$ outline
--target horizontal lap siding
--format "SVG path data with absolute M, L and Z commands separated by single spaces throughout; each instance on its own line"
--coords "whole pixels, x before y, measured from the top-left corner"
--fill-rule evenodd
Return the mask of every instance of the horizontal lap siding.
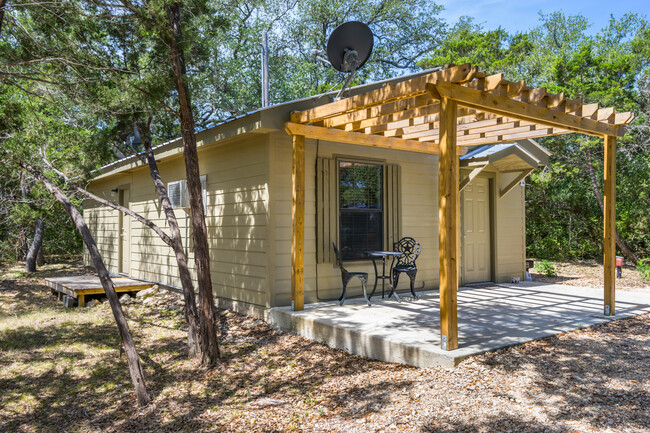
M 209 149 L 199 148 L 200 173 L 207 176 L 206 207 L 206 223 L 208 230 L 213 288 L 215 295 L 229 299 L 247 302 L 261 306 L 267 306 L 268 194 L 268 142 L 265 135 L 257 135 L 252 138 Z M 131 221 L 131 272 L 134 277 L 157 281 L 174 286 L 180 286 L 174 253 L 152 230 L 136 221 Z M 158 201 L 158 195 L 153 186 L 148 168 L 142 167 L 135 170 L 132 176 L 131 195 L 131 209 L 149 219 L 169 233 L 167 221 Z M 176 157 L 159 163 L 160 173 L 165 183 L 186 178 L 183 157 Z M 186 224 L 191 224 L 184 210 L 176 208 L 175 212 L 188 256 L 191 273 L 196 280 L 191 226 L 187 228 L 188 241 L 185 245 Z M 112 233 L 113 227 L 102 227 L 105 233 Z
M 497 273 L 496 282 L 509 282 L 514 277 L 523 278 L 525 269 L 525 217 L 524 188 L 516 185 L 514 189 L 501 198 L 497 198 L 497 236 L 497 261 L 496 265 Z M 510 183 L 516 177 L 518 173 L 497 174 L 497 197 L 499 191 Z
M 427 155 L 321 141 L 318 145 L 318 157 L 346 156 L 350 157 L 380 159 L 389 164 L 399 164 L 401 168 L 401 236 L 412 236 L 422 244 L 422 254 L 418 260 L 418 272 L 416 284 L 418 288 L 424 284 L 428 290 L 438 286 L 437 241 L 437 156 Z M 272 188 L 271 207 L 275 222 L 271 233 L 274 237 L 275 289 L 272 305 L 290 305 L 291 201 L 292 181 L 291 177 L 292 145 L 290 136 L 282 133 L 273 133 L 271 137 L 272 162 L 271 167 Z M 305 148 L 306 162 L 305 229 L 305 303 L 316 302 L 316 274 L 318 274 L 318 291 L 321 298 L 332 298 L 340 296 L 341 282 L 339 269 L 330 263 L 316 264 L 316 140 L 307 139 Z M 362 271 L 371 273 L 370 283 L 374 285 L 374 273 L 371 262 L 345 263 L 349 271 Z M 357 280 L 350 283 L 348 294 L 357 295 L 362 292 Z M 403 278 L 399 290 L 405 289 L 409 286 Z
M 213 285 L 218 296 L 261 306 L 267 306 L 268 194 L 268 143 L 266 135 L 257 135 L 247 141 L 208 151 L 205 160 L 210 162 L 202 172 L 207 174 L 208 187 L 207 198 L 209 210 L 207 221 L 211 247 Z
M 109 271 L 113 272 L 117 272 L 119 267 L 119 212 L 110 208 L 99 205 L 97 202 L 90 200 L 85 200 L 83 204 L 83 215 L 86 222 L 96 243 L 104 264 Z M 117 201 L 119 196 L 111 194 L 111 189 L 130 183 L 130 176 L 126 175 L 121 175 L 112 180 L 97 182 L 90 188 L 90 191 L 108 200 Z M 84 244 L 84 265 L 95 266 Z

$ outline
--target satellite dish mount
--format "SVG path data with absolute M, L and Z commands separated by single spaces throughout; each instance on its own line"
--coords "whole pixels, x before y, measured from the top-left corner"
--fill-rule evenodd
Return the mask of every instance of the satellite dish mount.
M 356 21 L 350 21 L 340 25 L 333 31 L 328 40 L 326 52 L 330 64 L 339 71 L 349 73 L 349 74 L 343 86 L 334 100 L 338 100 L 355 75 L 356 71 L 364 65 L 370 56 L 372 52 L 374 42 L 372 32 L 366 24 Z

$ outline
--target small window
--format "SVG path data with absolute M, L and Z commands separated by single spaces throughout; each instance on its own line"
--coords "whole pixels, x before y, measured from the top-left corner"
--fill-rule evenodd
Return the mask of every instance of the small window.
M 382 250 L 384 242 L 383 228 L 384 230 L 383 175 L 384 167 L 380 164 L 357 162 L 340 160 L 338 169 L 339 183 L 339 219 L 340 249 L 344 260 L 366 259 L 367 255 L 363 251 L 372 250 Z

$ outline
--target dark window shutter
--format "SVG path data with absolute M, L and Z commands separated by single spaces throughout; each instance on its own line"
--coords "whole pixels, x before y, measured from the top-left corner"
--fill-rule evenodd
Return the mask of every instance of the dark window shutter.
M 336 161 L 330 158 L 322 158 L 317 158 L 316 177 L 316 255 L 317 263 L 335 263 L 335 256 L 332 246 L 332 242 L 338 243 L 338 199 L 337 195 L 338 185 Z
M 401 239 L 401 225 L 400 182 L 400 166 L 396 164 L 386 164 L 385 189 L 386 200 L 385 213 L 386 228 L 385 232 L 386 240 L 386 250 L 393 250 L 393 243 Z

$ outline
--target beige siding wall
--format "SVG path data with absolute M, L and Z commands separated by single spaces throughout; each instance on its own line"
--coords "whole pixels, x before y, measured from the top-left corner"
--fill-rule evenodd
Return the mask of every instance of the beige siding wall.
M 199 148 L 200 173 L 207 176 L 207 222 L 210 245 L 212 280 L 215 295 L 264 307 L 268 305 L 267 279 L 268 257 L 268 136 L 259 134 L 226 145 Z M 175 258 L 171 249 L 164 244 L 156 234 L 136 221 L 131 222 L 131 276 L 157 281 L 180 287 Z M 168 226 L 160 205 L 147 168 L 143 167 L 134 170 L 129 176 L 131 191 L 131 208 L 168 231 Z M 118 215 L 103 208 L 87 206 L 85 212 L 99 241 L 107 246 L 103 252 L 110 253 L 109 270 L 117 270 L 117 245 L 116 240 Z M 180 155 L 159 163 L 160 172 L 165 183 L 185 178 L 184 162 Z M 101 182 L 92 183 L 91 190 L 104 194 L 118 184 L 109 178 Z M 176 209 L 176 215 L 184 238 L 189 222 L 183 209 Z M 189 261 L 194 274 L 192 234 L 189 226 L 187 230 Z
M 339 269 L 330 263 L 316 265 L 316 239 L 315 170 L 318 146 L 318 157 L 345 156 L 359 158 L 370 158 L 401 165 L 401 201 L 402 209 L 401 232 L 403 236 L 412 236 L 422 244 L 422 253 L 418 261 L 417 287 L 435 288 L 438 284 L 437 241 L 437 156 L 342 144 L 306 139 L 305 271 L 305 303 L 316 302 L 316 285 L 320 298 L 334 298 L 340 295 L 341 283 Z M 274 242 L 272 253 L 275 257 L 273 305 L 290 305 L 291 192 L 291 138 L 283 133 L 271 134 L 271 208 L 273 216 Z M 352 271 L 365 271 L 372 275 L 370 279 L 374 284 L 374 273 L 371 262 L 346 263 L 346 268 Z M 350 296 L 362 293 L 357 279 L 351 282 L 348 288 Z M 402 278 L 400 289 L 408 288 L 407 278 Z
M 210 240 L 214 292 L 217 296 L 264 307 L 290 304 L 291 186 L 291 137 L 281 132 L 260 134 L 225 145 L 200 149 L 201 174 L 207 174 L 207 222 Z M 339 297 L 341 285 L 339 269 L 330 263 L 316 265 L 316 241 L 315 170 L 317 154 L 321 157 L 344 156 L 399 164 L 401 168 L 401 236 L 412 236 L 422 244 L 422 253 L 418 261 L 417 288 L 433 289 L 438 286 L 437 181 L 437 156 L 362 147 L 307 139 L 306 144 L 305 279 L 305 302 L 317 302 L 316 289 L 321 298 Z M 492 173 L 494 217 L 494 276 L 497 281 L 509 281 L 512 276 L 523 277 L 525 254 L 524 188 L 518 187 L 499 200 L 498 193 L 516 175 Z M 175 260 L 171 251 L 153 232 L 136 221 L 131 222 L 131 272 L 133 276 L 179 286 Z M 95 192 L 110 198 L 110 188 L 128 186 L 131 192 L 131 208 L 166 229 L 167 224 L 161 209 L 147 169 L 142 166 L 129 173 L 95 182 L 90 187 Z M 118 268 L 118 233 L 119 215 L 115 212 L 88 202 L 84 212 L 109 269 L 115 272 Z M 185 175 L 183 159 L 179 155 L 159 164 L 165 182 L 183 179 Z M 374 284 L 373 268 L 370 262 L 345 263 L 349 271 L 368 271 Z M 175 210 L 184 237 L 186 221 L 184 210 Z M 360 284 L 353 280 L 349 287 L 350 296 L 361 294 Z M 188 228 L 190 263 L 193 271 L 191 232 Z M 400 289 L 408 288 L 407 278 L 402 278 Z
M 499 173 L 496 177 L 497 188 L 496 194 L 496 249 L 497 253 L 496 272 L 496 282 L 510 282 L 512 277 L 518 277 L 523 279 L 525 270 L 525 211 L 524 188 L 517 186 L 503 197 L 498 199 L 498 192 L 507 185 L 516 177 L 519 173 Z

